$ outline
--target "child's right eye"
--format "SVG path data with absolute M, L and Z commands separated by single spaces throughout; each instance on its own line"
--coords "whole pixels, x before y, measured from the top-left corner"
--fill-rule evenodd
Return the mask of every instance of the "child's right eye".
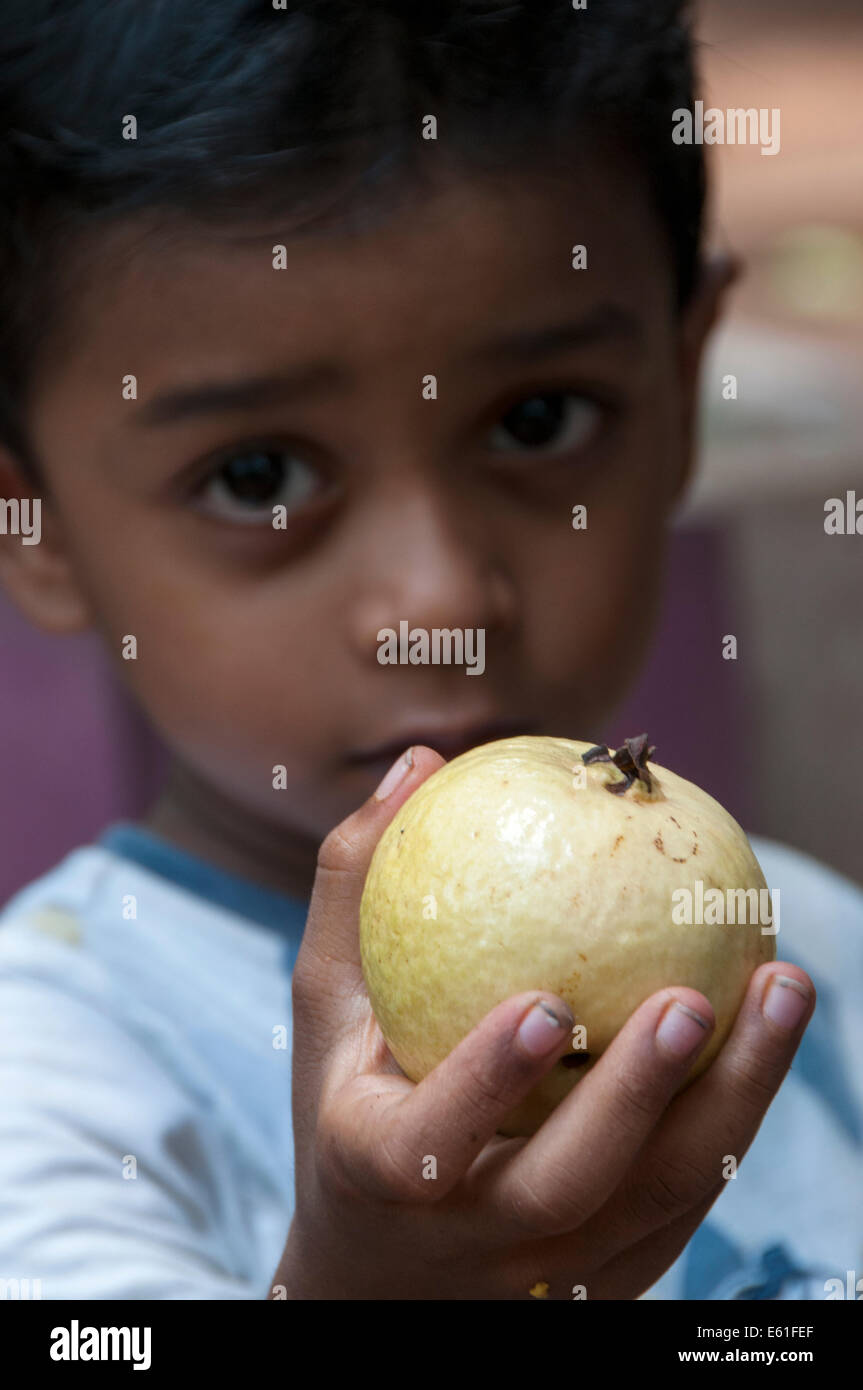
M 217 519 L 255 525 L 272 524 L 274 506 L 284 506 L 289 513 L 321 489 L 320 475 L 309 463 L 281 448 L 252 448 L 243 452 L 238 451 L 226 459 L 216 471 L 210 472 L 196 491 L 198 509 Z
M 524 452 L 542 454 L 559 454 L 576 451 L 591 441 L 602 420 L 602 409 L 595 400 L 577 392 L 556 390 L 528 395 L 515 402 L 501 418 L 491 436 L 491 446 L 495 452 L 513 454 Z

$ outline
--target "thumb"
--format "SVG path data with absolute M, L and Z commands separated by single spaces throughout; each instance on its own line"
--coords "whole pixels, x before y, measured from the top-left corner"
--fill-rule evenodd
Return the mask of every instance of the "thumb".
M 387 826 L 411 794 L 446 761 L 438 754 L 425 746 L 412 746 L 396 760 L 373 795 L 359 809 L 331 830 L 321 845 L 305 932 L 294 970 L 294 998 L 310 996 L 318 1019 L 323 1011 L 343 1028 L 349 1011 L 345 1005 L 357 992 L 365 996 L 359 945 L 359 907 L 367 872 L 377 843 Z

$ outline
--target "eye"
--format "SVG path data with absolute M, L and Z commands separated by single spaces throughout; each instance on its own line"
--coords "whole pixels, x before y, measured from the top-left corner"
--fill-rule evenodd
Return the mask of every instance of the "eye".
M 600 422 L 602 411 L 596 402 L 578 394 L 565 392 L 552 392 L 525 397 L 506 412 L 490 436 L 491 447 L 498 452 L 540 451 L 546 453 L 562 453 L 576 449 L 588 442 Z
M 252 448 L 244 452 L 239 451 L 224 460 L 215 472 L 210 473 L 196 493 L 203 510 L 219 519 L 254 525 L 272 524 L 274 506 L 284 506 L 289 514 L 320 489 L 321 483 L 318 471 L 302 459 L 282 449 Z

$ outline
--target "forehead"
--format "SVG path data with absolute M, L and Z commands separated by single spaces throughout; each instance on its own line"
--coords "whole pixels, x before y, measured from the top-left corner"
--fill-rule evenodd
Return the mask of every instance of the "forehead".
M 376 370 L 472 344 L 491 322 L 502 331 L 559 314 L 563 302 L 588 314 L 599 305 L 615 304 L 640 316 L 648 333 L 669 314 L 674 267 L 641 179 L 622 162 L 588 160 L 564 174 L 451 175 L 420 193 L 406 195 L 395 209 L 357 230 L 333 228 L 321 234 L 280 234 L 278 225 L 245 231 L 218 231 L 183 220 L 144 220 L 111 229 L 82 247 L 80 272 L 69 277 L 73 287 L 69 320 L 74 351 L 63 350 L 62 371 L 92 379 L 108 370 L 115 377 L 120 353 L 124 372 L 144 364 L 164 380 L 196 375 L 199 366 L 231 372 L 251 356 L 283 361 L 322 357 Z M 573 269 L 573 247 L 586 247 L 587 269 Z M 274 248 L 284 246 L 284 269 L 274 267 Z M 78 298 L 73 284 L 85 286 Z

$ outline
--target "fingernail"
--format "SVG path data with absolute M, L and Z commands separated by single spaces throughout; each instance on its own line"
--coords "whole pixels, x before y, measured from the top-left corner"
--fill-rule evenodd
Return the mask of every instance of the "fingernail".
M 700 1043 L 704 1042 L 711 1027 L 710 1022 L 688 1007 L 677 1001 L 673 1001 L 663 1013 L 656 1031 L 656 1038 L 665 1048 L 678 1057 L 684 1057 L 694 1052 Z
M 516 1035 L 523 1049 L 534 1057 L 546 1056 L 559 1045 L 563 1033 L 569 1033 L 573 1026 L 574 1020 L 568 1009 L 565 1010 L 566 1017 L 561 1020 L 548 1003 L 541 1001 L 532 1007 L 523 1020 Z
M 798 980 L 780 975 L 774 975 L 766 992 L 763 1004 L 764 1016 L 789 1031 L 797 1026 L 808 1006 L 811 996 L 810 991 Z
M 409 747 L 392 766 L 385 775 L 374 794 L 374 799 L 380 802 L 393 792 L 414 765 L 413 748 Z

